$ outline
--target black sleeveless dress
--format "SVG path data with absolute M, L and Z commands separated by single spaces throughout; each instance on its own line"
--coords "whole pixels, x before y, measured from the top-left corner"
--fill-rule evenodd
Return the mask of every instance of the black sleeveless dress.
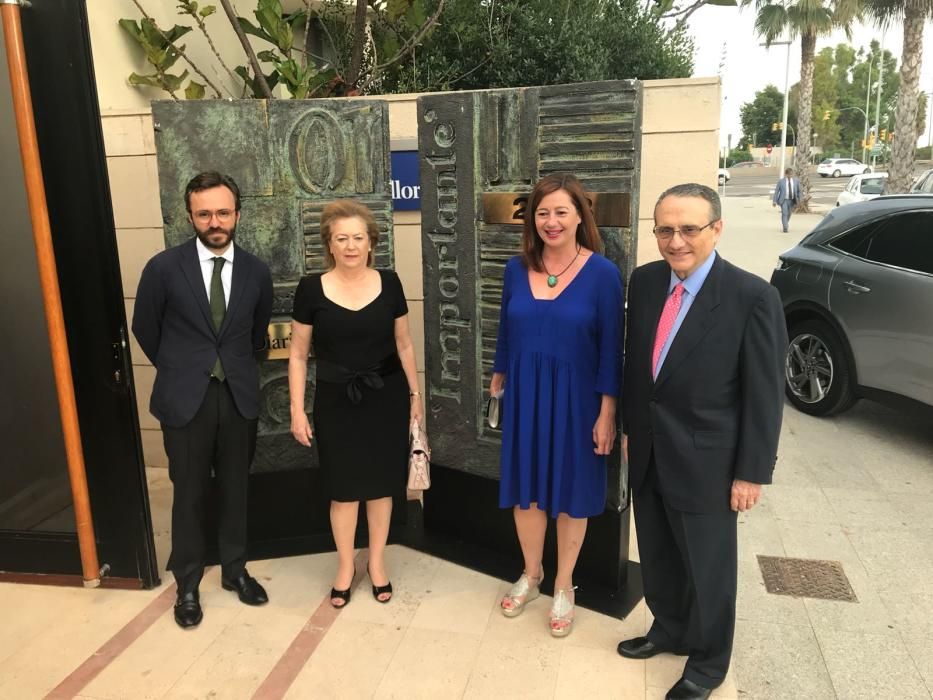
M 394 330 L 395 319 L 409 313 L 401 284 L 395 272 L 380 270 L 382 288 L 378 298 L 355 312 L 339 305 L 324 296 L 320 273 L 302 278 L 296 291 L 293 312 L 294 320 L 312 326 L 312 345 L 315 358 L 308 363 L 315 368 L 315 389 L 313 403 L 313 437 L 332 500 L 348 502 L 386 497 L 404 496 L 407 473 L 410 403 L 408 383 L 398 359 Z

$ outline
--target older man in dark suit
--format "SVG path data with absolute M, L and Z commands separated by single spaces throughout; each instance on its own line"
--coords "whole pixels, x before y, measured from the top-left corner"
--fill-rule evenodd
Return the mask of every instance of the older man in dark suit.
M 236 590 L 242 603 L 261 605 L 269 600 L 264 589 L 246 570 L 248 470 L 254 454 L 259 406 L 258 366 L 254 353 L 265 346 L 272 305 L 272 280 L 265 263 L 233 243 L 240 216 L 240 191 L 230 176 L 207 171 L 194 177 L 186 186 L 185 203 L 195 235 L 190 241 L 161 252 L 149 261 L 142 274 L 135 303 L 133 331 L 144 352 L 157 370 L 149 409 L 161 423 L 174 493 L 172 516 L 172 550 L 168 564 L 177 582 L 175 620 L 183 629 L 199 625 L 202 616 L 198 589 L 205 565 L 204 503 L 214 472 L 219 488 L 219 547 L 223 589 Z
M 663 652 L 688 656 L 682 678 L 669 690 L 667 698 L 706 698 L 723 681 L 730 663 L 734 629 L 737 576 L 737 512 L 751 509 L 760 499 L 762 484 L 770 483 L 775 462 L 783 408 L 783 360 L 788 338 L 778 293 L 764 281 L 726 262 L 714 251 L 723 228 L 719 198 L 714 189 L 687 183 L 665 191 L 656 203 L 654 231 L 663 260 L 636 268 L 630 280 L 623 397 L 623 445 L 628 459 L 645 597 L 655 620 L 646 636 L 620 642 L 618 652 L 627 658 L 646 659 Z

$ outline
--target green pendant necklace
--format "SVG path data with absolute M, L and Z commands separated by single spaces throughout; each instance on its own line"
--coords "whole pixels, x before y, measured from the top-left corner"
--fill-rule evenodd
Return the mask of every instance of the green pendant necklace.
M 548 287 L 553 288 L 557 286 L 559 277 L 565 273 L 573 264 L 579 256 L 581 251 L 581 246 L 577 245 L 576 254 L 570 262 L 561 272 L 556 275 L 550 274 L 543 260 L 543 255 L 542 258 L 542 265 L 547 275 L 547 283 Z

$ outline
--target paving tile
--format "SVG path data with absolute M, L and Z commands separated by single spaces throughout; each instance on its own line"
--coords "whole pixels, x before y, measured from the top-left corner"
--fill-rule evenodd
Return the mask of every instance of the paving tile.
M 447 562 L 440 562 L 436 569 L 428 591 L 424 593 L 410 626 L 424 629 L 445 630 L 481 635 L 486 628 L 487 622 L 499 599 L 499 591 L 503 584 L 500 580 Z
M 773 484 L 781 486 L 814 487 L 820 486 L 808 464 L 806 448 L 790 446 L 786 437 L 782 434 L 778 452 L 778 458 L 773 475 Z
M 862 568 L 860 559 L 841 525 L 834 523 L 803 523 L 783 520 L 776 522 L 775 529 L 784 546 L 785 556 L 793 558 L 828 560 L 840 561 L 845 566 L 853 565 Z
M 824 487 L 823 491 L 835 513 L 840 524 L 848 528 L 865 528 L 863 529 L 907 527 L 904 516 L 890 500 L 887 493 L 879 490 L 859 490 L 840 488 Z
M 809 625 L 809 619 L 802 600 L 791 596 L 771 594 L 766 590 L 757 561 L 742 560 L 738 561 L 738 579 L 736 609 L 737 620 L 756 622 L 774 622 L 786 625 Z
M 647 696 L 663 698 L 667 691 L 682 677 L 687 657 L 667 654 L 661 654 L 646 661 L 646 682 L 648 689 Z M 719 698 L 735 698 L 739 695 L 735 682 L 735 670 L 733 666 L 720 686 L 715 689 L 712 697 Z
M 907 649 L 924 681 L 929 692 L 933 697 L 933 635 L 928 635 L 902 632 L 901 636 Z
M 928 543 L 918 535 L 903 528 L 893 529 L 877 529 L 861 528 L 847 528 L 845 532 L 878 590 L 911 591 L 923 592 L 929 590 L 930 582 L 933 578 L 933 562 L 927 554 Z
M 585 648 L 566 645 L 561 651 L 560 662 L 554 698 L 584 698 L 596 700 L 601 698 L 617 700 L 634 699 L 643 700 L 646 691 L 645 680 L 645 662 L 621 658 L 614 650 Z
M 810 523 L 827 522 L 838 522 L 837 517 L 825 495 L 822 489 L 814 487 L 802 487 L 771 485 L 763 490 L 762 504 L 776 519 Z
M 756 700 L 818 700 L 835 698 L 836 694 L 814 633 L 809 625 L 786 625 L 763 622 L 746 622 L 737 625 L 732 665 L 739 697 L 752 698 Z
M 406 633 L 406 629 L 349 619 L 341 614 L 284 696 L 290 700 L 302 700 L 306 698 L 368 698 L 373 696 Z
M 126 698 L 127 689 L 133 689 L 134 700 L 163 697 L 194 665 L 202 654 L 221 636 L 236 619 L 241 610 L 224 607 L 211 607 L 205 605 L 203 622 L 196 628 L 182 631 L 175 623 L 172 612 L 168 611 L 93 680 L 86 687 L 84 692 L 95 697 L 117 700 Z
M 305 617 L 263 606 L 255 608 L 244 606 L 242 610 L 191 665 L 163 697 L 168 699 L 201 697 L 240 698 L 251 697 L 306 622 Z
M 918 588 L 923 581 L 909 582 L 918 589 L 912 591 L 894 588 L 890 590 L 880 590 L 879 595 L 890 616 L 890 623 L 903 634 L 915 635 L 919 634 L 933 637 L 933 586 L 931 586 L 931 578 L 924 578 L 926 584 L 925 588 Z
M 481 636 L 442 631 L 411 628 L 406 633 L 373 696 L 378 699 L 390 698 L 435 700 L 441 698 L 462 698 L 475 665 L 481 642 Z
M 605 650 L 617 655 L 616 649 L 618 644 L 622 640 L 644 635 L 646 631 L 646 605 L 643 599 L 623 621 L 580 607 L 576 607 L 574 628 L 572 633 L 564 641 L 569 645 Z M 549 635 L 547 615 L 552 601 L 548 597 L 543 620 L 545 634 Z
M 784 556 L 785 549 L 780 536 L 778 527 L 781 522 L 774 517 L 772 513 L 765 509 L 756 507 L 749 511 L 738 514 L 737 530 L 738 536 L 738 557 L 742 559 L 756 561 L 757 555 Z
M 391 602 L 387 604 L 379 603 L 371 596 L 371 582 L 364 573 L 359 585 L 354 591 L 351 603 L 341 613 L 341 617 L 391 626 L 407 627 L 411 622 L 423 600 L 431 589 L 435 573 L 443 561 L 405 547 L 394 545 L 387 548 L 386 559 L 394 591 Z
M 42 697 L 67 677 L 157 596 L 164 588 L 148 591 L 94 590 L 48 586 L 28 586 L 17 584 L 2 584 L 17 590 L 16 600 L 29 605 L 25 610 L 35 613 L 37 625 L 32 631 L 14 609 L 3 609 L 4 629 L 7 617 L 13 622 L 10 628 L 23 632 L 21 642 L 6 637 L 5 644 L 15 644 L 16 649 L 0 662 L 0 698 L 23 698 Z M 47 608 L 56 615 L 54 619 L 43 619 Z
M 484 637 L 479 650 L 463 696 L 466 700 L 485 700 L 492 697 L 513 698 L 537 698 L 554 696 L 564 639 L 555 639 L 548 636 L 545 640 L 524 644 L 518 644 L 512 641 Z
M 844 563 L 844 571 L 857 598 L 857 602 L 834 601 L 810 598 L 802 598 L 813 627 L 817 629 L 826 628 L 837 630 L 851 630 L 885 634 L 894 629 L 890 612 L 875 587 L 873 582 L 859 562 Z
M 900 699 L 921 698 L 928 700 L 929 693 L 900 636 L 895 632 L 880 634 L 824 629 L 817 628 L 816 633 L 823 656 L 839 698 L 896 698 Z

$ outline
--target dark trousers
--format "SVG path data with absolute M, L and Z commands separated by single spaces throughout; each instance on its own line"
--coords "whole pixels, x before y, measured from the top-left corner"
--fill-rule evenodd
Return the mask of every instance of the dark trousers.
M 737 579 L 737 514 L 733 512 L 695 513 L 674 510 L 665 502 L 659 486 L 656 465 L 652 456 L 645 479 L 634 495 L 634 513 L 646 602 L 655 619 L 647 635 L 652 642 L 690 650 L 683 677 L 703 687 L 714 688 L 721 684 L 729 668 L 734 634 Z
M 247 502 L 248 474 L 255 450 L 257 421 L 243 418 L 237 410 L 227 383 L 211 379 L 200 409 L 188 425 L 178 428 L 162 426 L 164 444 L 169 462 L 169 472 L 174 488 L 172 515 L 172 550 L 168 564 L 182 593 L 197 589 L 205 566 L 206 537 L 205 533 L 206 501 L 211 489 L 213 472 L 218 488 L 218 549 L 224 578 L 236 578 L 243 573 L 246 561 L 247 539 Z

